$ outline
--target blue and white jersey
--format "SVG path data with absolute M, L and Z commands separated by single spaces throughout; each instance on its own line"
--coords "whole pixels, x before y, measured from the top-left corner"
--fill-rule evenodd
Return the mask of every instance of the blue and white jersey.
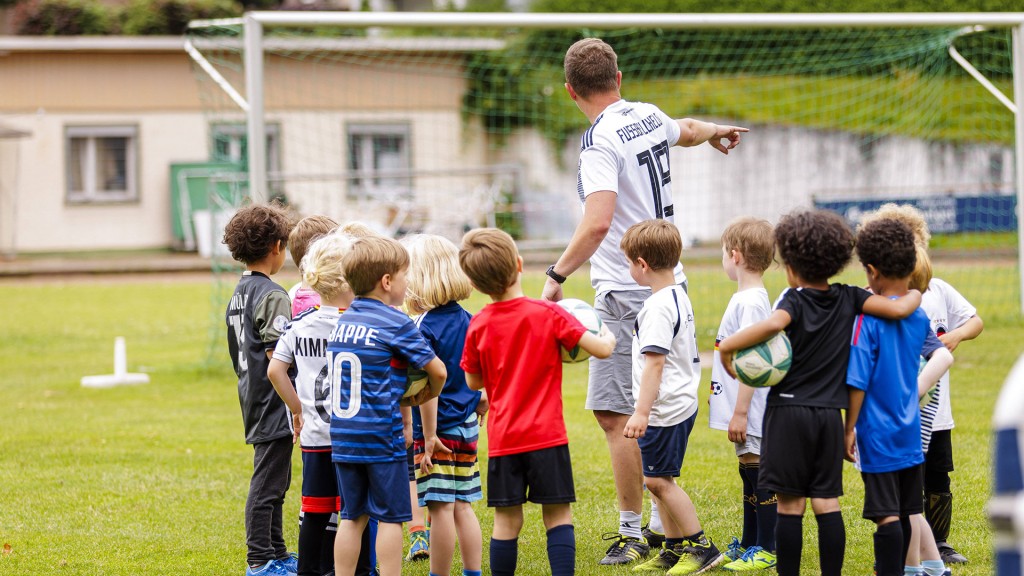
M 325 448 L 330 446 L 330 384 L 327 367 L 327 341 L 337 324 L 341 311 L 336 307 L 322 305 L 306 310 L 295 317 L 279 340 L 273 354 L 274 359 L 294 365 L 296 369 L 295 388 L 301 403 L 304 422 L 300 435 L 301 446 L 305 448 Z
M 328 370 L 332 391 L 331 440 L 333 461 L 351 463 L 389 462 L 406 458 L 399 402 L 404 393 L 404 379 L 392 380 L 391 358 L 406 362 L 411 366 L 421 368 L 435 358 L 435 354 L 411 319 L 400 311 L 374 299 L 358 297 L 340 318 L 328 341 Z
M 680 132 L 679 124 L 652 104 L 619 100 L 606 108 L 582 137 L 578 174 L 578 193 L 581 203 L 592 193 L 606 191 L 616 192 L 616 204 L 610 229 L 591 259 L 591 282 L 598 294 L 609 291 L 642 289 L 631 277 L 620 247 L 621 238 L 630 225 L 653 218 L 662 218 L 674 223 L 675 206 L 673 201 L 670 162 L 670 148 L 678 143 Z M 685 281 L 681 263 L 674 270 L 676 284 Z

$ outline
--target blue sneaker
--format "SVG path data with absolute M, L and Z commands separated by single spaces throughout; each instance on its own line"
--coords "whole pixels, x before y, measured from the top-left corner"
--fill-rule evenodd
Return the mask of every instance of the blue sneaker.
M 272 560 L 261 566 L 255 568 L 247 565 L 245 576 L 294 576 L 295 573 L 289 573 L 282 562 Z
M 429 558 L 429 541 L 424 531 L 418 531 L 410 534 L 410 548 L 405 560 L 411 562 Z
M 730 562 L 735 561 L 741 558 L 745 552 L 746 549 L 741 546 L 737 537 L 733 537 L 727 549 L 724 553 Z
M 285 569 L 289 574 L 293 576 L 297 574 L 298 564 L 297 565 L 298 555 L 292 551 L 287 558 L 283 560 L 277 560 L 277 563 L 283 565 Z

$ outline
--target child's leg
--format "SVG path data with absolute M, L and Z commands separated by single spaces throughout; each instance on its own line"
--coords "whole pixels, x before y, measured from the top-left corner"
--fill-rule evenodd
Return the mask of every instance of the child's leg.
M 292 442 L 290 437 L 277 440 L 254 444 L 254 464 L 245 511 L 245 518 L 247 549 L 247 561 L 250 566 L 259 566 L 276 559 L 282 559 L 288 556 L 283 537 L 283 504 L 291 479 L 291 466 Z
M 328 568 L 333 564 L 333 546 L 334 532 L 328 532 L 328 527 L 332 519 L 333 513 L 325 513 L 304 511 L 300 513 L 300 523 L 298 539 L 298 576 L 318 576 L 324 573 L 321 563 L 324 553 L 329 554 L 331 559 L 327 564 Z M 328 534 L 331 541 L 328 545 Z
M 456 538 L 456 527 L 454 515 L 455 503 L 429 501 L 427 506 L 431 519 L 430 546 L 430 573 L 437 575 L 446 575 L 450 573 Z
M 693 502 L 685 491 L 670 477 L 647 477 L 645 480 L 649 489 L 658 502 L 666 537 L 670 539 L 684 538 L 701 532 L 701 526 Z
M 335 539 L 334 555 L 336 576 L 351 576 L 355 574 L 357 564 L 361 549 L 363 531 L 367 524 L 369 518 L 366 514 L 355 519 L 349 520 L 342 519 L 339 523 L 337 535 Z
M 779 493 L 778 498 L 778 519 L 776 527 L 777 571 L 780 576 L 798 576 L 800 572 L 803 539 L 802 528 L 802 520 L 806 507 L 806 497 L 790 495 Z
M 543 504 L 542 509 L 543 518 L 547 534 L 547 550 L 552 576 L 572 576 L 575 572 L 575 558 L 576 554 L 575 537 L 570 504 Z
M 921 528 L 917 523 L 917 516 L 924 516 L 918 515 L 911 516 L 911 530 L 910 534 L 904 534 L 904 537 L 907 542 L 907 557 L 905 561 L 905 566 L 920 566 L 922 557 L 923 548 Z M 934 547 L 934 540 L 932 540 L 932 547 Z
M 472 506 L 469 502 L 457 501 L 454 508 L 454 514 L 455 528 L 458 538 L 464 569 L 471 571 L 480 571 L 482 564 L 482 536 L 479 521 Z M 434 574 L 441 574 L 439 571 Z
M 845 554 L 845 528 L 839 505 L 838 498 L 812 498 L 811 503 L 818 524 L 820 565 L 823 576 L 840 576 Z
M 744 454 L 739 457 L 739 474 L 742 484 L 742 500 L 743 518 L 740 545 L 744 548 L 752 547 L 757 543 L 758 529 L 757 515 L 756 478 L 759 464 L 750 462 L 755 456 L 751 454 Z M 750 472 L 753 466 L 753 473 Z
M 412 510 L 412 519 L 408 525 L 408 530 L 410 546 L 409 553 L 406 559 L 410 561 L 428 558 L 430 554 L 429 545 L 426 529 L 426 520 L 423 508 L 419 507 L 417 485 L 414 475 L 415 464 L 410 462 L 409 496 Z
M 874 545 L 875 571 L 878 576 L 901 576 L 903 572 L 902 551 L 904 547 L 902 530 L 898 517 L 890 516 L 875 520 L 877 527 L 873 537 Z
M 377 554 L 381 576 L 400 576 L 401 572 L 403 537 L 402 523 L 378 522 L 376 546 Z
M 495 576 L 509 576 L 514 575 L 516 569 L 518 548 L 517 539 L 523 524 L 523 514 L 521 505 L 516 506 L 496 507 L 494 515 L 494 527 L 490 547 L 491 572 Z

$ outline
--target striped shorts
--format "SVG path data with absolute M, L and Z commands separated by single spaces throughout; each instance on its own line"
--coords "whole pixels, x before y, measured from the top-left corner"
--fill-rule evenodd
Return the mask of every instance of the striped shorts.
M 415 440 L 413 446 L 415 456 L 418 503 L 420 507 L 426 506 L 428 502 L 472 502 L 482 499 L 481 481 L 477 456 L 477 446 L 479 431 L 477 414 L 472 414 L 464 423 L 438 432 L 438 436 L 446 447 L 451 450 L 452 454 L 434 454 L 432 470 L 426 475 L 420 471 L 419 465 L 423 457 L 424 439 Z

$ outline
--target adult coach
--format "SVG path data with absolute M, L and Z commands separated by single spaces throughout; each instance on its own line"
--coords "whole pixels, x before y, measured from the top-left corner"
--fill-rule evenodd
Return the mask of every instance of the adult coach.
M 542 298 L 554 301 L 562 299 L 561 284 L 585 262 L 591 261 L 591 281 L 596 292 L 595 308 L 618 339 L 614 356 L 606 360 L 591 359 L 586 409 L 592 410 L 608 442 L 620 515 L 618 533 L 601 564 L 624 564 L 648 555 L 650 548 L 641 531 L 643 478 L 640 452 L 636 440 L 623 437 L 624 427 L 635 406 L 631 388 L 631 344 L 634 319 L 651 290 L 639 286 L 631 276 L 618 244 L 628 226 L 652 218 L 674 219 L 669 152 L 670 146 L 694 146 L 707 142 L 725 155 L 740 142 L 740 135 L 746 128 L 723 126 L 691 119 L 672 120 L 654 105 L 623 100 L 620 95 L 621 77 L 614 50 L 600 39 L 590 38 L 577 41 L 567 51 L 564 62 L 567 92 L 592 124 L 582 137 L 577 189 L 583 208 L 583 217 L 563 254 L 548 270 Z M 681 264 L 674 271 L 677 283 L 686 283 Z

